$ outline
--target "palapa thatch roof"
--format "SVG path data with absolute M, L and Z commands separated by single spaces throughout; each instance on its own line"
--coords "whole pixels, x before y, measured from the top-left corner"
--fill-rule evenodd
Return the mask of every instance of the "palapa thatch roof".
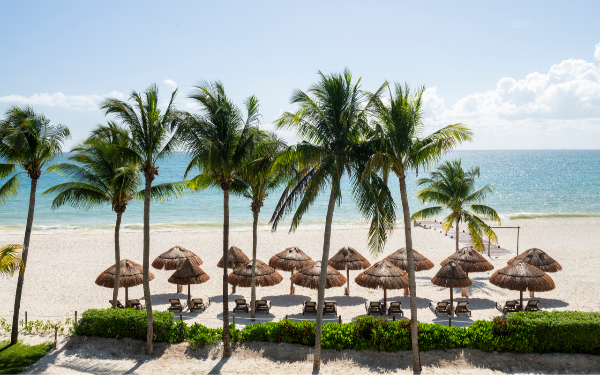
M 152 263 L 152 267 L 157 269 L 172 270 L 176 270 L 180 268 L 183 264 L 185 260 L 189 258 L 196 261 L 199 265 L 203 265 L 201 258 L 194 253 L 180 246 L 176 246 L 158 256 Z
M 531 248 L 519 255 L 511 259 L 507 263 L 508 265 L 512 265 L 520 260 L 541 270 L 545 272 L 556 272 L 562 270 L 562 266 L 555 260 L 546 254 L 545 252 L 538 248 Z
M 283 271 L 292 271 L 301 269 L 315 262 L 305 253 L 299 248 L 295 246 L 285 249 L 285 250 L 271 257 L 269 261 L 269 266 Z
M 462 268 L 453 261 L 450 261 L 443 265 L 436 275 L 431 281 L 435 285 L 450 288 L 463 288 L 471 286 L 473 283 Z
M 511 290 L 541 292 L 549 291 L 554 289 L 555 285 L 551 277 L 541 270 L 520 260 L 510 265 L 497 271 L 490 277 L 489 281 L 493 284 L 502 288 Z
M 231 246 L 228 251 L 228 264 L 227 268 L 235 269 L 247 263 L 250 259 L 245 255 L 241 249 L 235 246 Z M 218 267 L 223 268 L 223 256 L 217 264 Z
M 475 272 L 485 272 L 494 269 L 494 266 L 488 261 L 477 251 L 473 248 L 469 247 L 463 247 L 450 256 L 440 263 L 440 265 L 444 265 L 450 261 L 453 261 L 460 266 L 462 270 L 468 273 Z
M 399 249 L 385 258 L 387 260 L 397 267 L 406 271 L 408 269 L 407 252 L 405 247 Z M 414 259 L 414 263 L 415 271 L 419 271 L 428 270 L 434 267 L 434 263 L 430 261 L 430 260 L 413 249 Z
M 143 283 L 143 266 L 128 259 L 124 259 L 120 261 L 120 276 L 119 287 L 125 287 L 125 288 L 137 286 Z M 109 288 L 114 288 L 116 269 L 116 264 L 107 269 L 98 276 L 95 282 L 97 285 Z M 149 280 L 154 280 L 154 275 L 149 271 Z
M 338 270 L 358 270 L 365 269 L 371 266 L 370 262 L 363 256 L 359 253 L 354 248 L 346 246 L 342 248 L 328 261 L 328 265 Z
M 318 289 L 319 285 L 319 280 L 321 269 L 321 262 L 317 261 L 295 273 L 291 278 L 292 283 L 301 286 L 313 289 Z M 327 270 L 326 283 L 325 287 L 326 289 L 343 286 L 347 280 L 341 273 L 330 266 L 327 266 Z
M 355 279 L 356 283 L 361 286 L 372 289 L 402 289 L 408 287 L 408 277 L 407 272 L 395 266 L 390 262 L 385 259 L 378 262 L 360 274 Z
M 255 272 L 256 280 L 256 286 L 263 287 L 273 286 L 282 282 L 283 278 L 277 271 L 265 263 L 257 259 Z M 229 284 L 241 287 L 251 287 L 252 273 L 252 261 L 249 261 L 244 265 L 236 269 L 228 275 L 228 282 Z
M 169 283 L 180 285 L 185 285 L 200 284 L 205 282 L 210 279 L 209 275 L 205 273 L 195 261 L 188 259 L 186 259 L 181 267 L 176 271 L 173 274 L 168 280 Z

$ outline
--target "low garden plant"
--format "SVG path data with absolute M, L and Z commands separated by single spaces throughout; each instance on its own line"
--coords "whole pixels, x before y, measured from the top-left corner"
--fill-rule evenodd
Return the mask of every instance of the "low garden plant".
M 44 356 L 49 351 L 53 348 L 53 343 L 49 342 L 36 345 L 25 345 L 20 342 L 14 345 L 10 345 L 10 341 L 0 341 L 0 374 L 15 374 L 21 372 L 26 367 L 34 363 Z

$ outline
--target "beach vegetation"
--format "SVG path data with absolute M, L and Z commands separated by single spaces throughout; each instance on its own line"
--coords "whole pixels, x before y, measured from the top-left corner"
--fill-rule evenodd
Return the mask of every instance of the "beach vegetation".
M 18 278 L 13 309 L 13 327 L 17 326 L 19 318 L 21 299 L 30 241 L 33 223 L 37 185 L 43 169 L 58 156 L 62 154 L 62 145 L 70 136 L 70 132 L 67 126 L 50 124 L 50 120 L 29 106 L 24 107 L 12 106 L 6 111 L 5 116 L 0 122 L 0 160 L 5 161 L 0 168 L 0 177 L 15 173 L 0 189 L 0 195 L 9 196 L 16 194 L 19 184 L 20 176 L 26 173 L 31 180 L 29 206 L 22 251 L 20 255 L 22 263 Z M 17 344 L 18 338 L 18 330 L 13 330 L 11 334 L 11 344 Z
M 227 96 L 223 85 L 219 82 L 202 82 L 189 97 L 200 107 L 198 114 L 185 113 L 185 120 L 179 128 L 179 136 L 191 159 L 185 173 L 185 178 L 193 171 L 199 173 L 191 181 L 190 187 L 198 191 L 209 188 L 221 189 L 223 193 L 223 323 L 224 349 L 224 356 L 231 356 L 230 343 L 228 297 L 228 278 L 229 220 L 229 197 L 235 180 L 244 172 L 244 166 L 253 158 L 262 133 L 258 130 L 259 118 L 259 100 L 253 95 L 244 100 L 245 118 L 242 110 Z
M 493 208 L 482 204 L 486 197 L 494 192 L 494 186 L 486 185 L 478 189 L 475 188 L 476 180 L 480 174 L 480 167 L 473 167 L 468 170 L 464 170 L 460 159 L 446 161 L 440 164 L 435 171 L 430 173 L 430 177 L 418 179 L 417 184 L 425 187 L 418 191 L 417 196 L 424 203 L 436 203 L 440 206 L 429 207 L 414 213 L 410 219 L 414 220 L 431 218 L 442 214 L 446 209 L 451 211 L 442 221 L 442 226 L 446 234 L 454 225 L 455 229 L 455 237 L 456 251 L 459 251 L 459 226 L 461 221 L 465 222 L 470 236 L 476 250 L 482 252 L 484 248 L 483 236 L 487 237 L 492 243 L 497 244 L 498 239 L 494 231 L 480 216 L 493 222 L 501 223 L 499 216 Z
M 0 248 L 0 276 L 6 276 L 10 277 L 20 270 L 24 270 L 22 258 L 21 258 L 23 247 L 20 245 L 13 244 L 9 244 L 4 246 Z
M 395 207 L 389 191 L 377 173 L 363 173 L 365 164 L 371 154 L 372 147 L 366 139 L 368 128 L 367 114 L 371 107 L 373 101 L 366 98 L 360 87 L 360 79 L 353 83 L 351 73 L 346 69 L 343 73 L 326 75 L 319 71 L 319 81 L 311 86 L 307 92 L 297 89 L 292 94 L 290 102 L 299 106 L 296 112 L 285 112 L 275 122 L 276 129 L 287 128 L 295 131 L 302 141 L 283 152 L 278 161 L 285 165 L 296 163 L 300 172 L 283 193 L 272 217 L 273 230 L 277 229 L 278 224 L 286 214 L 294 211 L 290 229 L 290 233 L 300 225 L 303 216 L 322 192 L 329 192 L 329 201 L 326 215 L 317 304 L 315 343 L 314 370 L 320 369 L 320 356 L 325 285 L 330 246 L 332 223 L 335 205 L 342 202 L 341 178 L 346 173 L 351 180 L 352 194 L 356 201 L 359 212 L 371 223 L 368 233 L 371 250 L 375 255 L 381 252 L 395 221 Z
M 129 99 L 133 104 L 114 98 L 108 98 L 101 103 L 100 107 L 106 114 L 115 116 L 126 130 L 126 134 L 129 139 L 127 145 L 120 147 L 120 152 L 126 160 L 138 166 L 144 177 L 145 183 L 143 199 L 144 204 L 143 225 L 143 286 L 147 323 L 147 341 L 145 350 L 148 355 L 152 352 L 153 330 L 153 316 L 149 282 L 150 252 L 150 207 L 152 198 L 152 184 L 159 172 L 158 161 L 171 154 L 176 150 L 177 142 L 175 131 L 181 119 L 174 103 L 177 93 L 177 89 L 172 92 L 164 113 L 159 107 L 159 94 L 157 86 L 153 84 L 143 94 L 133 91 Z M 155 189 L 155 199 L 165 199 L 181 193 L 183 184 L 164 184 L 159 189 Z M 97 132 L 96 136 L 103 137 L 102 132 Z
M 472 131 L 463 124 L 459 123 L 446 126 L 428 135 L 424 135 L 423 112 L 423 99 L 424 87 L 420 87 L 413 95 L 408 86 L 397 83 L 393 86 L 387 85 L 389 95 L 386 99 L 381 96 L 382 92 L 368 94 L 373 103 L 371 107 L 373 137 L 376 141 L 376 147 L 367 164 L 366 173 L 381 172 L 386 183 L 390 172 L 394 174 L 399 181 L 407 254 L 410 300 L 411 318 L 414 323 L 413 332 L 416 331 L 417 312 L 416 297 L 416 287 L 412 241 L 410 211 L 406 183 L 406 176 L 409 171 L 416 171 L 430 167 L 438 162 L 444 154 L 463 142 L 472 140 Z M 415 332 L 412 337 L 413 347 L 413 369 L 419 372 L 421 368 L 419 354 L 418 337 Z
M 19 373 L 29 366 L 33 364 L 46 355 L 53 347 L 53 342 L 47 342 L 35 345 L 28 345 L 24 344 L 20 341 L 15 344 L 11 344 L 8 340 L 4 341 L 0 341 L 0 374 L 14 374 Z
M 117 217 L 114 231 L 115 271 L 115 279 L 113 293 L 113 308 L 117 308 L 118 292 L 120 285 L 120 234 L 121 220 L 129 202 L 134 199 L 141 183 L 141 177 L 139 167 L 135 164 L 131 163 L 124 157 L 122 149 L 128 146 L 129 138 L 125 129 L 119 128 L 116 124 L 109 122 L 108 126 L 98 126 L 93 132 L 92 136 L 71 150 L 72 154 L 66 160 L 77 163 L 56 163 L 47 170 L 56 172 L 67 177 L 68 181 L 52 187 L 43 193 L 55 195 L 52 204 L 52 209 L 57 209 L 64 205 L 86 210 L 97 206 L 110 205 Z

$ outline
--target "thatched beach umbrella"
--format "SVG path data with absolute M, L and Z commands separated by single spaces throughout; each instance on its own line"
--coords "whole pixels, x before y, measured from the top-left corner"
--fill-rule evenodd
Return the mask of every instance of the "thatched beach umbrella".
M 293 277 L 294 270 L 299 270 L 315 262 L 305 253 L 299 248 L 294 246 L 285 249 L 285 250 L 271 257 L 269 261 L 269 266 L 283 271 L 290 271 Z M 290 288 L 290 294 L 294 294 L 293 281 Z
M 194 253 L 180 246 L 176 246 L 161 254 L 152 262 L 152 266 L 156 269 L 163 270 L 178 270 L 182 266 L 186 259 L 190 259 L 197 262 L 199 266 L 203 264 L 201 258 Z M 180 287 L 181 286 L 177 285 L 177 292 L 180 293 L 181 291 Z
M 488 279 L 491 283 L 502 288 L 520 291 L 520 303 L 521 311 L 523 308 L 523 291 L 543 292 L 553 290 L 555 285 L 551 277 L 541 270 L 520 260 L 510 265 L 497 271 Z
M 384 289 L 384 305 L 387 305 L 387 289 L 400 289 L 408 287 L 408 277 L 407 272 L 395 266 L 390 262 L 385 259 L 378 262 L 360 274 L 355 279 L 356 283 L 361 286 L 372 289 Z
M 231 269 L 235 269 L 241 266 L 251 260 L 243 252 L 241 249 L 235 246 L 231 246 L 228 251 L 228 261 L 227 268 Z M 218 263 L 217 266 L 221 268 L 225 267 L 223 266 L 223 256 Z M 232 288 L 232 293 L 236 293 L 236 287 L 235 284 Z
M 120 276 L 119 287 L 125 287 L 125 306 L 129 306 L 128 292 L 128 288 L 143 284 L 143 266 L 128 259 L 124 259 L 120 261 Z M 107 269 L 98 276 L 95 282 L 97 285 L 109 288 L 114 288 L 116 273 L 116 264 Z M 149 280 L 154 280 L 154 275 L 149 271 Z
M 176 271 L 173 274 L 168 280 L 169 283 L 180 285 L 188 285 L 188 307 L 190 304 L 191 297 L 190 284 L 200 284 L 205 282 L 210 279 L 209 275 L 205 273 L 195 261 L 188 258 L 184 262 L 180 268 Z
M 256 286 L 263 287 L 267 287 L 276 285 L 282 282 L 283 278 L 276 270 L 265 263 L 257 259 L 255 273 Z M 235 269 L 233 272 L 228 275 L 228 283 L 232 285 L 243 287 L 251 287 L 252 275 L 252 261 L 249 261 L 244 265 Z
M 366 269 L 371 266 L 370 262 L 363 256 L 359 253 L 354 248 L 346 246 L 342 248 L 328 261 L 328 265 L 338 270 L 347 270 L 347 280 L 346 295 L 349 295 L 349 278 L 350 280 L 349 271 L 352 270 L 357 270 Z
M 313 289 L 319 289 L 319 281 L 321 270 L 321 261 L 317 261 L 300 270 L 291 276 L 292 283 L 305 287 Z M 328 289 L 334 287 L 340 287 L 344 285 L 347 280 L 341 273 L 330 266 L 327 266 L 326 284 L 324 288 Z
M 471 247 L 463 247 L 451 255 L 439 264 L 442 266 L 451 261 L 453 261 L 461 267 L 461 268 L 467 275 L 472 272 L 486 272 L 494 269 L 494 266 L 487 260 L 478 251 Z M 468 288 L 464 288 L 462 292 L 462 296 L 468 297 Z
M 393 253 L 384 258 L 397 267 L 405 271 L 409 270 L 408 269 L 407 251 L 405 247 L 399 249 Z M 414 267 L 416 272 L 421 271 L 432 269 L 434 267 L 434 263 L 430 261 L 430 260 L 413 249 L 414 259 Z M 404 290 L 404 295 L 409 295 L 408 286 Z
M 519 255 L 511 259 L 507 263 L 509 266 L 520 260 L 541 270 L 545 272 L 557 272 L 562 270 L 562 266 L 555 260 L 539 248 L 531 248 Z M 534 297 L 534 291 L 530 291 L 530 297 Z
M 453 314 L 453 288 L 462 288 L 470 286 L 474 283 L 469 279 L 467 274 L 462 269 L 462 268 L 453 261 L 450 261 L 443 265 L 436 275 L 431 281 L 434 285 L 450 288 L 450 297 L 451 315 Z M 449 320 L 451 326 L 451 317 Z

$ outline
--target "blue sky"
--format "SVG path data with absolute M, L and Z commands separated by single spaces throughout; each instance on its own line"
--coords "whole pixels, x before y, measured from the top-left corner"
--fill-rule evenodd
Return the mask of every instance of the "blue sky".
M 317 79 L 317 71 L 338 72 L 347 67 L 362 80 L 364 90 L 375 90 L 386 80 L 426 86 L 426 124 L 429 131 L 450 123 L 463 122 L 475 129 L 476 141 L 462 148 L 476 149 L 600 148 L 600 2 L 422 2 L 355 2 L 349 1 L 255 2 L 162 2 L 0 1 L 0 49 L 4 58 L 0 59 L 0 113 L 11 105 L 30 104 L 56 122 L 69 126 L 73 134 L 72 143 L 83 138 L 94 125 L 107 120 L 96 105 L 105 96 L 127 97 L 132 90 L 141 91 L 156 81 L 165 100 L 175 84 L 179 88 L 178 107 L 193 110 L 187 97 L 191 86 L 206 80 L 222 80 L 229 95 L 241 104 L 245 97 L 254 94 L 261 100 L 262 125 L 266 128 L 283 111 L 295 109 L 288 101 L 293 88 L 305 89 Z

